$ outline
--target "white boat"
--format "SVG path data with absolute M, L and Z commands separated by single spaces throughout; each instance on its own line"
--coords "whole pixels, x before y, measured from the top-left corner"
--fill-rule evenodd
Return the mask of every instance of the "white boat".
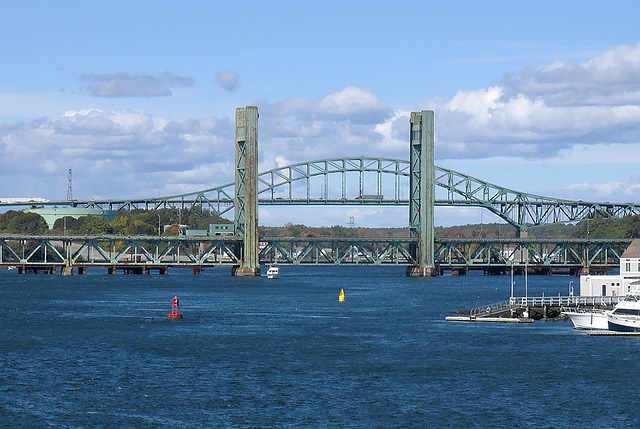
M 280 273 L 279 267 L 275 266 L 276 265 L 271 265 L 267 271 L 267 278 L 272 279 L 278 278 L 279 276 L 279 271 Z
M 624 300 L 619 302 L 607 316 L 608 322 L 608 329 L 612 331 L 625 332 L 640 332 L 640 290 L 635 289 L 626 296 Z
M 575 329 L 602 330 L 608 330 L 608 319 L 607 315 L 610 311 L 599 309 L 573 309 L 569 311 L 563 311 L 562 314 L 568 316 L 571 320 Z

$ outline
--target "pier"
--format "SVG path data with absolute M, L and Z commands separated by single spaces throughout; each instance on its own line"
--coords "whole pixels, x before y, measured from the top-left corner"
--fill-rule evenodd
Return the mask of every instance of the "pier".
M 446 318 L 447 321 L 505 322 L 509 321 L 546 320 L 566 320 L 561 312 L 567 309 L 584 308 L 611 309 L 624 297 L 616 296 L 559 296 L 523 297 L 512 297 L 507 300 L 456 312 Z

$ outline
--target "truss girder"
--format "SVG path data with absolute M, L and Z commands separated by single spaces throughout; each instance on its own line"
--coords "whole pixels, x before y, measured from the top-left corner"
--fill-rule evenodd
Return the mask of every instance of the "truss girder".
M 541 239 L 436 239 L 436 265 L 442 266 L 477 267 L 523 265 L 528 265 L 540 267 L 617 267 L 621 256 L 630 243 L 632 239 L 608 240 L 581 240 L 577 239 L 565 240 Z
M 180 237 L 66 236 L 62 237 L 11 235 L 1 235 L 0 240 L 0 265 L 39 265 L 46 264 L 100 266 L 123 264 L 135 265 L 162 264 L 173 266 L 204 266 L 233 265 L 238 263 L 238 258 L 233 249 L 239 242 L 239 237 L 204 238 Z M 618 267 L 621 256 L 630 243 L 631 239 L 598 240 L 510 239 L 490 239 L 438 238 L 435 244 L 435 266 L 480 267 L 522 265 L 527 264 L 540 267 Z M 259 256 L 262 264 L 276 263 L 297 265 L 310 264 L 352 264 L 375 265 L 402 264 L 411 265 L 416 263 L 410 255 L 409 246 L 416 243 L 416 239 L 406 238 L 333 238 L 329 237 L 279 238 L 266 237 L 261 240 L 266 243 Z
M 258 196 L 260 204 L 337 204 L 409 205 L 408 181 L 410 170 L 409 161 L 386 158 L 356 157 L 328 159 L 299 163 L 281 167 L 261 173 L 258 177 Z M 444 192 L 436 194 L 435 206 L 475 206 L 487 209 L 517 228 L 526 230 L 531 227 L 549 223 L 572 222 L 599 216 L 616 218 L 640 214 L 640 204 L 632 203 L 593 202 L 565 200 L 517 191 L 490 183 L 456 171 L 435 166 L 435 186 Z M 148 199 L 123 200 L 55 201 L 38 203 L 46 206 L 67 205 L 116 210 L 141 208 L 148 209 L 172 208 L 187 209 L 197 206 L 209 209 L 220 215 L 232 211 L 235 191 L 233 182 L 224 185 L 195 192 Z M 379 181 L 393 180 L 395 184 L 395 195 L 386 195 L 380 199 L 359 199 L 354 195 L 347 195 L 349 189 L 356 187 L 350 181 L 361 180 L 364 173 L 377 173 Z M 311 180 L 318 177 L 322 179 L 323 189 L 319 196 L 315 195 L 311 185 Z M 399 190 L 401 178 L 406 182 L 407 189 Z M 332 185 L 341 189 L 328 192 Z M 403 191 L 407 198 L 400 198 Z
M 233 249 L 234 245 L 241 241 L 238 237 L 204 238 L 166 237 L 75 236 L 56 237 L 40 236 L 4 235 L 0 240 L 0 264 L 9 265 L 39 265 L 44 264 L 65 265 L 102 266 L 123 264 L 132 265 L 162 264 L 171 266 L 218 265 L 233 265 L 238 263 L 238 258 Z

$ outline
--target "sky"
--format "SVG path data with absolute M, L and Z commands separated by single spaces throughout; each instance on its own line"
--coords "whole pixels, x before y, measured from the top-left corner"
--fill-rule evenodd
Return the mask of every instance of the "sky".
M 233 182 L 235 108 L 258 105 L 260 171 L 317 159 L 362 156 L 409 159 L 409 112 L 427 109 L 435 111 L 435 164 L 511 189 L 552 197 L 576 200 L 640 203 L 640 2 L 634 1 L 346 1 L 103 1 L 0 1 L 0 198 L 33 197 L 66 200 L 68 172 L 72 168 L 74 199 L 120 199 L 153 197 L 196 191 Z M 315 226 L 348 225 L 352 216 L 356 227 L 407 226 L 407 207 L 260 207 L 260 225 L 279 226 L 289 222 Z M 435 224 L 444 226 L 497 220 L 478 208 L 437 208 Z

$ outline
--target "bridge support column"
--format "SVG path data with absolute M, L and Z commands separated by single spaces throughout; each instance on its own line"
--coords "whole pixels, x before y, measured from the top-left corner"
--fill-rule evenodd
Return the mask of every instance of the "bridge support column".
M 435 268 L 434 248 L 435 244 L 434 238 L 435 177 L 434 154 L 434 112 L 429 110 L 418 112 L 412 112 L 410 119 L 410 190 L 409 213 L 409 227 L 410 237 L 418 237 L 418 244 L 410 246 L 410 253 L 419 264 L 412 266 L 408 266 L 406 272 L 407 276 L 434 276 L 438 274 Z
M 235 193 L 234 204 L 235 234 L 243 237 L 243 243 L 239 250 L 240 264 L 232 268 L 232 276 L 260 276 L 258 228 L 258 112 L 257 106 L 248 106 L 236 109 L 235 167 Z

